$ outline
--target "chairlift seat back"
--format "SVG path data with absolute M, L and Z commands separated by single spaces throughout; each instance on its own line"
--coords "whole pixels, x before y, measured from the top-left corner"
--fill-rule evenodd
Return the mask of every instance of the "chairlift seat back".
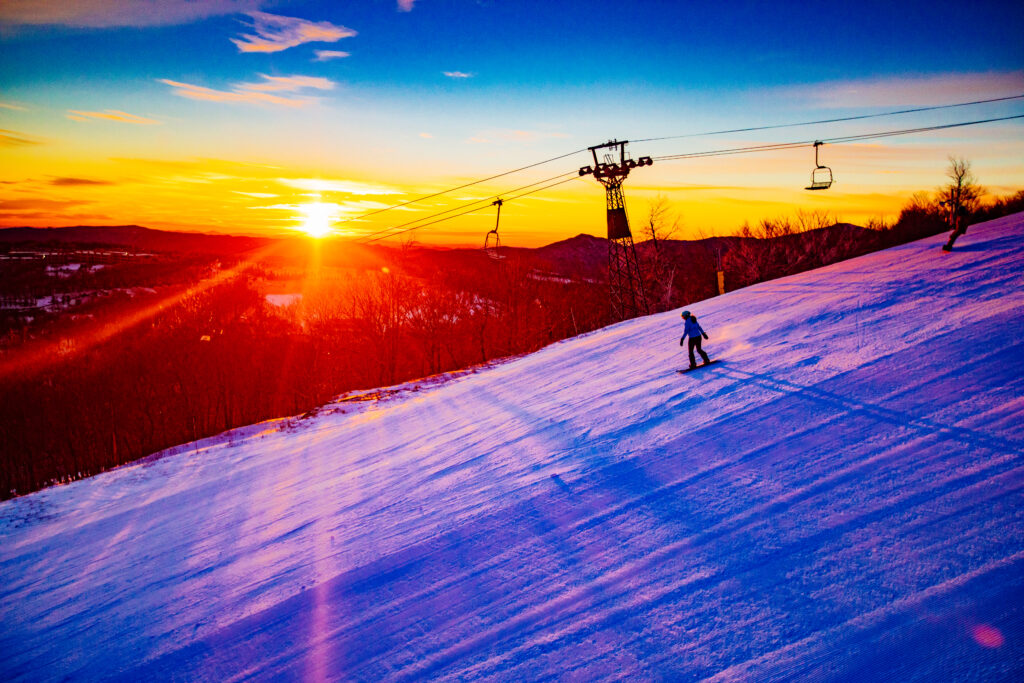
M 822 190 L 829 189 L 833 181 L 832 173 L 830 167 L 820 166 L 812 172 L 811 184 L 804 189 L 810 190 Z

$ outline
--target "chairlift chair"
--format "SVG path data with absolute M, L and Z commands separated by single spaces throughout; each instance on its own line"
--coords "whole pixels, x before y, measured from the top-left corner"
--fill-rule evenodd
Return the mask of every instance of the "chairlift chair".
M 496 229 L 493 229 L 488 232 L 485 238 L 484 250 L 487 256 L 495 260 L 499 260 L 501 257 L 499 253 L 501 245 L 500 238 Z
M 494 260 L 499 260 L 502 258 L 500 254 L 501 243 L 498 231 L 498 226 L 500 219 L 500 210 L 504 200 L 498 199 L 491 204 L 498 207 L 495 227 L 487 233 L 485 238 L 484 249 L 485 254 L 490 258 Z
M 820 141 L 815 141 L 814 145 L 815 151 L 815 162 L 816 166 L 812 173 L 811 180 L 811 184 L 804 189 L 810 190 L 822 190 L 829 189 L 833 181 L 832 170 L 828 167 L 819 163 L 818 150 L 823 143 Z

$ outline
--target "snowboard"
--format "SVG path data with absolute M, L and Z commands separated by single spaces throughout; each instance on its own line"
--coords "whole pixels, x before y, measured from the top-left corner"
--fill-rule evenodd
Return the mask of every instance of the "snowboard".
M 681 374 L 685 374 L 693 371 L 698 370 L 709 365 L 712 365 L 720 362 L 720 359 L 714 359 L 709 362 L 698 365 L 692 368 L 683 368 L 676 371 Z

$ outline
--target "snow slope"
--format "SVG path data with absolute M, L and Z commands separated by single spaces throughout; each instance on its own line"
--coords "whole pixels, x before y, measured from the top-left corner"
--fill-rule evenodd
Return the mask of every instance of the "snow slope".
M 691 307 L 711 336 L 705 348 L 724 363 L 682 376 L 678 311 L 629 321 L 445 383 L 408 388 L 378 402 L 335 403 L 309 419 L 265 423 L 102 475 L 0 504 L 0 679 L 13 680 L 451 679 L 571 677 L 577 679 L 1023 679 L 1024 669 L 1024 213 L 972 227 L 951 255 L 939 252 L 940 236 L 735 292 Z

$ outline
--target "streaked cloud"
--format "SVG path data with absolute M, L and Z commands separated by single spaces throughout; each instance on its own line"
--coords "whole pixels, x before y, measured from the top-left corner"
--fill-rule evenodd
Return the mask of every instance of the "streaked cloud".
M 54 25 L 74 27 L 97 28 L 137 26 L 181 25 L 215 16 L 251 12 L 268 3 L 264 0 L 37 0 L 4 0 L 0 5 L 0 24 L 15 25 Z
M 315 57 L 314 61 L 320 62 L 349 57 L 350 53 L 349 52 L 334 50 L 314 50 Z
M 301 107 L 318 102 L 317 98 L 306 95 L 287 97 L 271 93 L 294 93 L 305 89 L 328 90 L 333 89 L 335 83 L 329 79 L 319 77 L 299 76 L 271 76 L 260 74 L 263 81 L 258 83 L 241 83 L 233 85 L 230 91 L 212 89 L 202 86 L 165 79 L 158 80 L 174 88 L 173 93 L 182 97 L 196 100 L 221 102 L 274 105 L 292 107 Z
M 397 0 L 398 10 L 404 12 L 410 12 L 414 7 L 416 0 Z
M 447 77 L 457 79 L 465 79 L 472 78 L 475 74 L 470 72 L 454 71 L 444 71 L 443 74 Z
M 249 197 L 256 198 L 275 198 L 279 196 L 279 195 L 271 193 L 259 192 L 249 192 L 245 191 L 233 190 L 233 193 Z
M 64 200 L 42 199 L 17 199 L 4 201 L 0 200 L 0 210 L 5 211 L 28 211 L 51 210 L 57 210 L 86 203 L 84 200 Z
M 71 224 L 85 220 L 110 220 L 109 215 L 94 213 L 80 213 L 64 211 L 31 211 L 27 212 L 0 212 L 0 221 L 23 222 L 28 220 L 45 221 L 51 224 L 55 222 L 67 222 Z
M 324 193 L 331 192 L 355 195 L 384 195 L 403 194 L 399 189 L 390 186 L 365 183 L 357 181 L 311 178 L 279 178 L 278 182 L 293 188 L 315 193 Z
M 325 90 L 330 90 L 334 88 L 335 83 L 327 78 L 306 76 L 287 76 L 283 77 L 258 74 L 265 80 L 261 83 L 247 83 L 237 84 L 236 89 L 260 92 L 294 92 L 306 88 Z
M 433 135 L 427 132 L 421 132 L 417 135 L 422 138 L 430 139 L 434 137 Z
M 492 132 L 492 136 L 503 140 L 516 141 L 534 141 L 544 139 L 558 138 L 562 139 L 570 137 L 568 134 L 557 132 L 548 132 L 511 129 Z
M 99 112 L 75 110 L 68 110 L 67 118 L 75 121 L 86 122 L 93 119 L 103 120 L 140 125 L 155 125 L 163 123 L 157 120 L 135 115 L 125 112 L 117 110 L 106 110 L 103 112 Z
M 37 145 L 42 142 L 15 131 L 0 129 L 0 146 L 11 147 Z
M 115 184 L 109 181 L 70 177 L 54 177 L 49 182 L 50 185 L 57 186 L 107 186 Z
M 536 131 L 513 129 L 501 129 L 481 132 L 469 138 L 468 141 L 474 143 L 487 143 L 499 141 L 514 142 L 533 142 L 546 139 L 563 139 L 571 137 L 566 133 L 543 131 Z
M 824 108 L 837 108 L 875 106 L 925 106 L 1013 95 L 1024 92 L 1024 71 L 1002 72 L 963 73 L 853 80 L 828 82 L 776 89 L 771 92 L 779 97 L 805 102 L 809 105 Z
M 181 171 L 195 170 L 200 171 L 215 169 L 238 175 L 243 171 L 250 169 L 257 170 L 278 171 L 282 167 L 266 164 L 260 164 L 209 157 L 200 157 L 184 160 L 175 160 L 158 158 L 132 157 L 111 157 L 110 161 L 130 165 L 164 170 Z
M 227 91 L 217 90 L 197 85 L 179 82 L 167 79 L 160 79 L 160 81 L 174 88 L 173 93 L 179 96 L 196 100 L 219 102 L 260 104 L 270 104 L 283 106 L 298 107 L 307 106 L 311 101 L 307 98 L 287 98 L 260 92 L 246 91 Z
M 308 42 L 336 42 L 341 39 L 357 35 L 357 31 L 325 21 L 315 22 L 299 18 L 256 12 L 247 12 L 252 21 L 251 27 L 254 33 L 243 34 L 238 38 L 231 39 L 241 52 L 253 52 L 270 53 L 282 51 Z
M 28 111 L 28 108 L 24 106 L 12 103 L 4 102 L 0 102 L 0 109 L 6 109 L 16 111 Z
M 337 222 L 359 222 L 352 219 L 366 212 L 388 207 L 388 205 L 380 202 L 369 200 L 361 200 L 345 201 L 341 203 L 320 201 L 314 202 L 292 203 L 281 204 L 249 206 L 248 209 L 259 212 L 267 212 L 271 214 L 282 214 L 271 219 L 283 222 L 294 223 L 297 217 L 308 213 L 311 206 L 330 214 L 333 230 L 342 234 L 352 234 L 352 228 L 339 228 Z

